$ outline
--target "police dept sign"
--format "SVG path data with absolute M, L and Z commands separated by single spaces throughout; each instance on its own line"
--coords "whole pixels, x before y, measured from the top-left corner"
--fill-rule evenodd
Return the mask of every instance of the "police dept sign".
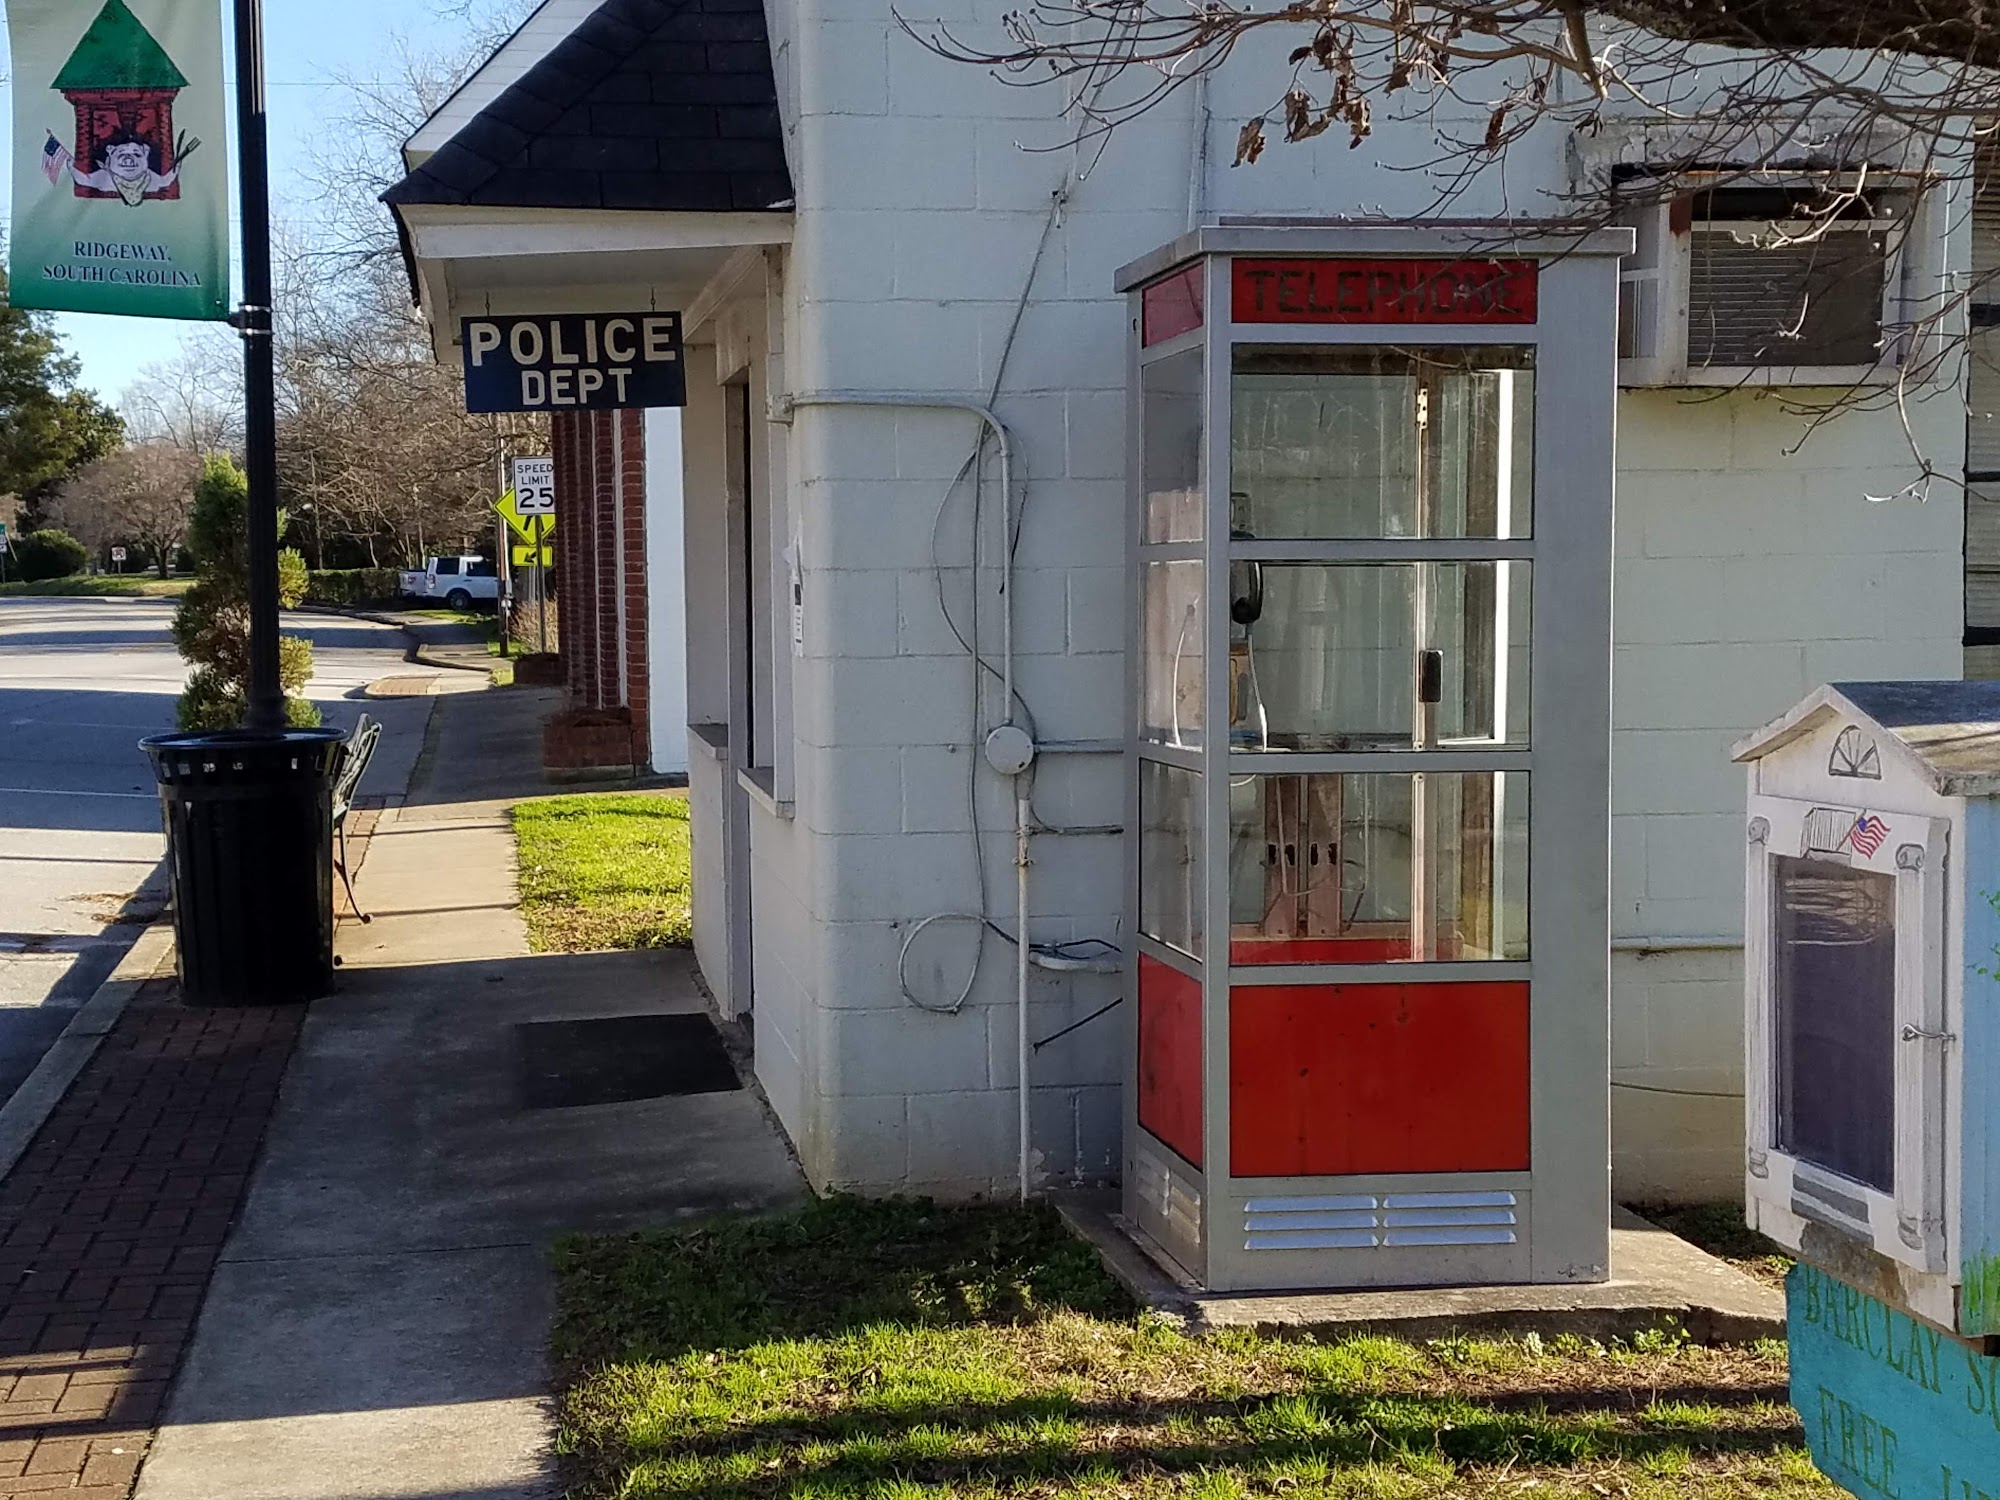
M 461 330 L 467 410 L 474 413 L 684 406 L 687 398 L 679 314 L 649 312 L 626 314 L 569 314 L 508 317 L 466 317 Z

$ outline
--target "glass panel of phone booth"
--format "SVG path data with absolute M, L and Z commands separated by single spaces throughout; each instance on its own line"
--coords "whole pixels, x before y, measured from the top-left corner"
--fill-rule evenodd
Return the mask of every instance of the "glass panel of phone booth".
M 1237 344 L 1232 353 L 1230 484 L 1232 536 L 1249 539 L 1503 538 L 1528 536 L 1532 530 L 1533 421 L 1533 349 L 1518 346 L 1405 348 L 1377 345 L 1337 346 Z
M 1528 860 L 1529 786 L 1526 772 L 1258 775 L 1232 778 L 1230 789 L 1230 956 L 1232 964 L 1346 964 L 1525 960 L 1528 956 Z
M 1231 742 L 1238 749 L 1274 752 L 1525 746 L 1528 740 L 1531 564 L 1506 561 L 1339 564 L 1237 562 L 1231 567 Z
M 1141 933 L 1198 961 L 1204 957 L 1204 915 L 1206 876 L 1199 773 L 1153 761 L 1141 761 L 1139 770 L 1140 846 L 1139 888 Z
M 1143 365 L 1140 374 L 1143 513 L 1141 541 L 1152 544 L 1200 541 L 1204 535 L 1202 464 L 1204 351 L 1193 347 Z
M 1140 735 L 1143 740 L 1185 749 L 1197 749 L 1204 743 L 1206 655 L 1203 565 L 1198 559 L 1145 562 L 1141 572 Z

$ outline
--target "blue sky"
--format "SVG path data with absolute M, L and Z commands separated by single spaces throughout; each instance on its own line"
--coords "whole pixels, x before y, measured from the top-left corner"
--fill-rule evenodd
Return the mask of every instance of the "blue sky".
M 303 175 L 313 135 L 343 109 L 343 92 L 333 81 L 338 76 L 368 76 L 391 65 L 391 39 L 400 35 L 422 50 L 456 48 L 466 24 L 447 0 L 266 0 L 265 18 L 274 215 L 282 221 L 304 223 L 311 219 L 313 190 Z M 62 314 L 56 319 L 68 346 L 83 362 L 83 383 L 114 402 L 146 366 L 174 356 L 185 333 L 200 326 L 159 320 Z M 12 87 L 0 82 L 0 136 L 12 146 Z M 207 0 L 224 8 L 225 72 L 233 87 L 229 6 L 226 0 Z M 0 212 L 11 213 L 11 170 L 0 170 Z

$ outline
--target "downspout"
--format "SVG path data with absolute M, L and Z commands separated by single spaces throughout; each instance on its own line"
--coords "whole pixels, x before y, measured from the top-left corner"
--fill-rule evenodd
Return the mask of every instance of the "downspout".
M 1031 802 L 1031 781 L 1025 769 L 1014 774 L 1017 883 L 1016 973 L 1017 1028 L 1018 1189 L 1020 1201 L 1025 1204 L 1030 1197 L 1031 1117 L 1030 1067 L 1032 1054 L 1028 1005 L 1030 948 L 1028 934 Z
M 1192 85 L 1193 138 L 1190 151 L 1191 158 L 1186 224 L 1188 232 L 1198 228 L 1206 209 L 1210 122 L 1207 69 L 1203 67 L 1195 76 Z

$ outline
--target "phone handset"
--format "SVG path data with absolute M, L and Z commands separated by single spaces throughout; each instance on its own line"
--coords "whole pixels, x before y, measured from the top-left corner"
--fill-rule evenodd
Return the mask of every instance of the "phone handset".
M 1257 561 L 1237 561 L 1230 565 L 1230 616 L 1233 623 L 1246 628 L 1256 623 L 1261 617 L 1264 607 L 1264 576 L 1262 563 Z M 1232 530 L 1232 541 L 1254 540 L 1248 532 Z

